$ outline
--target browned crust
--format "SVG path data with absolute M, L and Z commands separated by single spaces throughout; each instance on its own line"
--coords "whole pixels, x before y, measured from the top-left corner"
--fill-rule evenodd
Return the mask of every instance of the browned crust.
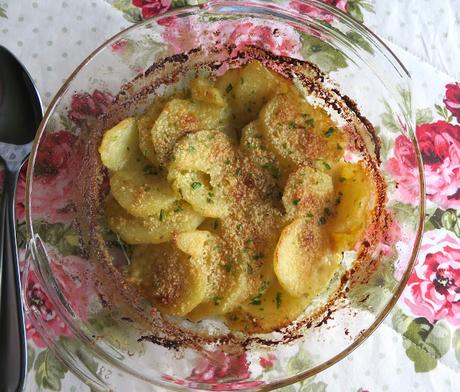
M 83 130 L 89 142 L 81 148 L 84 158 L 78 189 L 77 208 L 79 225 L 85 241 L 85 249 L 95 266 L 96 286 L 103 303 L 109 308 L 116 308 L 139 329 L 141 336 L 140 341 L 145 340 L 176 350 L 187 348 L 203 351 L 211 344 L 221 346 L 228 351 L 239 351 L 253 345 L 270 347 L 291 342 L 301 338 L 305 329 L 319 327 L 327 322 L 332 316 L 334 311 L 345 306 L 347 293 L 353 285 L 367 281 L 379 263 L 382 255 L 375 255 L 376 245 L 390 226 L 390 218 L 385 209 L 386 197 L 386 185 L 378 168 L 380 163 L 380 142 L 373 126 L 359 111 L 355 102 L 335 89 L 327 89 L 323 84 L 327 77 L 316 66 L 308 62 L 274 55 L 259 48 L 248 46 L 235 53 L 232 46 L 221 49 L 214 49 L 206 53 L 199 48 L 183 54 L 172 56 L 154 64 L 142 74 L 123 86 L 110 110 L 94 124 L 88 124 Z M 264 65 L 287 78 L 298 78 L 308 93 L 324 100 L 326 106 L 340 115 L 349 125 L 346 129 L 352 146 L 362 154 L 368 171 L 375 183 L 377 201 L 365 239 L 362 243 L 353 269 L 342 276 L 339 287 L 326 304 L 304 319 L 278 328 L 281 338 L 274 339 L 267 335 L 249 335 L 229 333 L 224 335 L 212 336 L 181 327 L 163 317 L 153 308 L 146 303 L 141 293 L 127 281 L 114 264 L 104 239 L 103 204 L 106 189 L 103 185 L 105 173 L 97 151 L 103 132 L 153 98 L 158 87 L 177 82 L 186 73 L 198 68 L 205 68 L 212 75 L 219 76 L 223 64 L 232 68 L 241 66 L 254 59 L 261 61 Z M 367 132 L 363 135 L 356 129 L 356 122 L 361 123 Z M 369 151 L 366 137 L 371 139 L 374 151 Z

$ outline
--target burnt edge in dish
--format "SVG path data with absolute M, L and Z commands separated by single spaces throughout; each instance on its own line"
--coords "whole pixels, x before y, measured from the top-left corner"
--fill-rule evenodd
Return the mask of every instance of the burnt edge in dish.
M 82 170 L 79 177 L 76 197 L 77 217 L 80 229 L 85 239 L 84 248 L 94 265 L 96 286 L 103 304 L 108 309 L 116 309 L 126 317 L 142 332 L 139 341 L 147 341 L 175 350 L 189 348 L 199 351 L 206 351 L 206 347 L 219 345 L 228 352 L 238 352 L 251 346 L 270 347 L 289 343 L 302 338 L 304 329 L 319 327 L 327 323 L 335 311 L 345 306 L 348 292 L 353 286 L 367 282 L 379 264 L 381 255 L 377 252 L 377 246 L 389 229 L 392 219 L 385 208 L 386 198 L 386 184 L 379 170 L 380 160 L 380 142 L 373 126 L 359 111 L 356 103 L 346 95 L 341 95 L 337 88 L 326 88 L 327 77 L 317 66 L 307 61 L 275 55 L 260 48 L 249 46 L 237 50 L 233 45 L 205 51 L 198 47 L 186 53 L 170 56 L 151 66 L 122 87 L 109 111 L 94 122 L 82 124 L 82 132 L 87 135 L 87 143 L 80 145 L 80 153 L 84 155 Z M 172 84 L 178 81 L 186 74 L 203 68 L 213 75 L 222 69 L 239 67 L 252 60 L 257 60 L 284 77 L 299 80 L 307 93 L 323 101 L 325 106 L 339 115 L 347 124 L 345 128 L 353 148 L 361 154 L 374 181 L 377 195 L 371 223 L 361 244 L 353 268 L 341 277 L 339 287 L 325 304 L 303 319 L 280 327 L 274 331 L 280 338 L 272 339 L 261 334 L 247 335 L 238 332 L 218 335 L 209 335 L 181 327 L 171 321 L 164 319 L 158 311 L 146 302 L 140 292 L 126 281 L 123 275 L 114 264 L 105 240 L 103 209 L 104 197 L 107 191 L 106 172 L 99 158 L 98 148 L 104 131 L 135 111 L 153 97 L 159 87 Z

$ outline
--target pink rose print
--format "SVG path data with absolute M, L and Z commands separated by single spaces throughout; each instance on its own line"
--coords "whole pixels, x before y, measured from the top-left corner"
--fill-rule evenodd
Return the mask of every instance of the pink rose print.
M 97 116 L 107 111 L 108 106 L 111 104 L 114 98 L 110 93 L 101 91 L 96 89 L 92 94 L 86 93 L 76 93 L 72 96 L 71 105 L 71 109 L 68 114 L 69 114 L 69 118 L 78 124 L 82 120 L 90 116 Z
M 186 19 L 186 20 L 173 17 L 166 17 L 158 21 L 158 23 L 168 27 L 163 33 L 163 38 L 168 42 L 173 53 L 177 53 L 192 49 L 200 45 L 209 46 L 234 44 L 237 50 L 249 45 L 255 45 L 269 50 L 275 54 L 300 58 L 300 40 L 296 32 L 292 28 L 282 25 L 277 25 L 274 21 L 268 25 L 259 22 L 256 24 L 252 21 L 243 21 L 236 26 L 228 21 L 221 21 L 217 22 L 203 30 L 199 20 L 192 17 Z M 218 36 L 214 33 L 218 31 Z
M 55 278 L 59 283 L 63 292 L 65 297 L 71 306 L 73 310 L 81 319 L 86 320 L 88 307 L 91 298 L 95 295 L 92 269 L 88 261 L 77 256 L 71 255 L 64 257 L 56 252 L 48 250 L 48 255 L 51 260 L 51 268 Z
M 31 201 L 31 208 L 34 219 L 42 218 L 49 223 L 64 222 L 71 220 L 73 217 L 73 210 L 71 204 L 73 184 L 74 179 L 77 175 L 79 166 L 74 153 L 73 153 L 76 140 L 76 136 L 69 132 L 65 131 L 59 131 L 45 135 L 41 147 L 36 159 L 35 173 L 32 184 L 33 194 Z M 20 206 L 24 204 L 24 193 L 25 186 L 24 177 L 22 176 L 18 185 L 17 204 Z
M 116 53 L 120 53 L 119 54 L 124 52 L 128 46 L 128 40 L 124 39 L 119 39 L 111 45 L 111 50 Z
M 322 0 L 326 3 L 334 6 L 344 12 L 347 12 L 347 4 L 348 0 Z
M 46 327 L 50 330 L 51 333 L 57 336 L 70 336 L 70 332 L 66 325 L 56 313 L 53 306 L 49 300 L 46 294 L 42 289 L 34 272 L 29 272 L 25 295 L 30 306 L 34 306 L 38 311 L 42 320 L 46 323 Z M 36 330 L 31 321 L 27 318 L 26 321 L 26 328 L 27 338 L 33 341 L 37 347 L 43 348 L 47 347 L 38 331 Z
M 276 356 L 274 354 L 270 353 L 266 356 L 267 357 L 261 356 L 259 359 L 259 363 L 262 368 L 267 370 L 272 368 L 273 367 L 276 360 Z
M 246 46 L 253 45 L 266 49 L 278 55 L 287 56 L 292 56 L 298 53 L 300 49 L 299 45 L 299 41 L 296 36 L 291 37 L 289 34 L 284 34 L 288 32 L 286 28 L 280 29 L 262 25 L 255 25 L 252 21 L 242 23 L 235 28 L 227 40 L 226 44 L 235 44 L 238 49 Z
M 60 255 L 56 251 L 48 249 L 48 255 L 50 259 L 51 268 L 56 279 L 63 291 L 65 297 L 77 315 L 86 321 L 88 306 L 91 298 L 94 294 L 94 284 L 91 277 L 90 266 L 87 261 L 77 256 L 68 256 L 64 257 Z M 70 336 L 71 332 L 63 321 L 56 312 L 53 305 L 41 287 L 35 272 L 29 271 L 27 278 L 27 282 L 25 295 L 29 306 L 34 306 L 40 313 L 40 317 L 46 324 L 46 328 L 50 330 L 55 336 Z M 30 320 L 26 320 L 26 329 L 28 339 L 32 339 L 38 347 L 44 348 L 45 344 L 40 335 L 33 325 Z
M 308 15 L 314 18 L 325 21 L 325 22 L 330 23 L 333 21 L 333 15 L 329 13 L 309 5 L 307 5 L 301 2 L 295 0 L 290 2 L 289 6 L 294 9 L 300 12 Z M 323 0 L 323 2 L 328 4 L 334 6 L 344 12 L 347 12 L 347 0 Z
M 414 269 L 404 293 L 403 301 L 410 309 L 414 315 L 421 316 L 432 322 L 444 319 L 453 325 L 460 326 L 460 240 L 453 234 L 443 229 L 429 231 L 425 234 L 418 258 L 418 263 Z
M 460 124 L 460 83 L 456 83 L 452 84 L 446 84 L 446 93 L 443 101 L 447 109 L 448 109 Z
M 17 184 L 16 193 L 16 207 L 15 211 L 16 215 L 16 220 L 19 222 L 23 222 L 25 219 L 25 197 L 26 183 L 27 161 L 21 170 L 18 180 Z
M 382 237 L 379 244 L 380 250 L 384 255 L 389 256 L 393 255 L 394 251 L 394 247 L 397 242 L 401 241 L 402 237 L 401 228 L 399 221 L 395 218 L 393 214 L 389 214 L 387 218 L 387 230 L 383 230 Z
M 444 121 L 439 121 L 434 123 L 424 124 L 417 126 L 416 134 L 418 139 L 424 165 L 427 198 L 436 203 L 443 209 L 452 208 L 460 208 L 460 126 L 452 125 Z M 414 204 L 418 202 L 417 180 L 418 176 L 415 156 L 410 142 L 406 137 L 401 135 L 396 140 L 394 148 L 394 157 L 388 160 L 386 168 L 398 183 L 397 196 L 403 203 Z
M 163 13 L 167 11 L 171 6 L 171 0 L 133 0 L 132 3 L 135 6 L 141 9 L 143 19 L 148 19 L 152 17 Z
M 210 359 L 202 359 L 198 366 L 192 370 L 192 374 L 186 380 L 197 383 L 216 384 L 211 388 L 214 390 L 236 390 L 254 387 L 263 384 L 263 381 L 243 381 L 250 377 L 249 366 L 246 358 L 246 354 L 242 354 L 237 356 L 232 356 L 222 352 L 213 352 L 208 354 Z

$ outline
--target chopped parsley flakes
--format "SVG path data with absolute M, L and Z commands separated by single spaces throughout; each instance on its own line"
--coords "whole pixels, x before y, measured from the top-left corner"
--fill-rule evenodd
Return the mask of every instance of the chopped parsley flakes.
M 275 301 L 277 309 L 280 308 L 280 307 L 282 303 L 282 294 L 281 292 L 277 292 L 276 294 Z
M 258 253 L 254 255 L 253 258 L 254 260 L 258 260 L 263 258 L 264 256 L 264 254 L 262 253 Z
M 268 287 L 270 283 L 271 282 L 265 281 L 263 281 L 260 287 L 257 295 L 252 298 L 251 297 L 250 304 L 253 305 L 261 305 L 262 301 L 262 295 L 264 294 Z
M 331 137 L 335 131 L 336 130 L 332 127 L 330 127 L 324 134 L 327 138 Z
M 314 128 L 315 124 L 315 123 L 313 118 L 310 118 L 306 120 L 306 124 L 308 128 Z

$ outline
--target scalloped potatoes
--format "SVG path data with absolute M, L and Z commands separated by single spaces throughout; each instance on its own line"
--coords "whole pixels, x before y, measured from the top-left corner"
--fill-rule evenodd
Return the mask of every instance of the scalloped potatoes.
M 305 100 L 291 82 L 254 60 L 242 68 L 230 70 L 216 80 L 197 78 L 190 82 L 187 90 L 170 97 L 157 97 L 141 116 L 127 118 L 105 133 L 99 148 L 102 162 L 110 172 L 110 193 L 106 201 L 105 217 L 108 225 L 124 242 L 133 247 L 132 259 L 125 272 L 128 281 L 139 288 L 147 300 L 164 313 L 196 320 L 223 314 L 229 327 L 251 333 L 272 331 L 288 324 L 300 316 L 312 301 L 327 290 L 340 268 L 342 252 L 354 249 L 364 236 L 375 204 L 375 188 L 363 162 L 347 162 L 344 157 L 348 136 L 321 107 L 314 107 Z

